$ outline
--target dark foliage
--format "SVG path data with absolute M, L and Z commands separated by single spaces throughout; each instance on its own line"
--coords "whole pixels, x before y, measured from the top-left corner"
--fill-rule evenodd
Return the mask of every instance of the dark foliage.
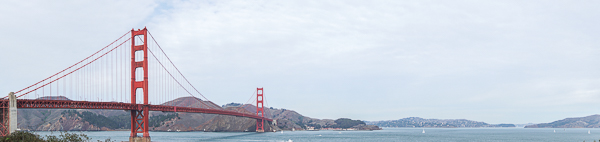
M 109 119 L 114 121 L 114 122 L 118 123 L 118 128 L 123 129 L 130 129 L 131 125 L 131 115 L 129 114 L 124 114 L 122 115 L 117 115 L 108 117 Z
M 306 127 L 304 123 L 300 122 L 294 122 L 295 124 L 299 126 L 303 129 L 306 129 Z
M 77 116 L 81 117 L 85 121 L 95 126 L 101 127 L 105 127 L 111 129 L 130 129 L 131 125 L 131 119 L 129 114 L 119 115 L 107 117 L 100 115 L 87 111 L 80 113 L 74 110 L 67 110 L 60 113 L 66 116 Z M 151 116 L 149 119 L 149 126 L 158 127 L 164 123 L 162 122 L 175 118 L 179 118 L 178 113 L 169 113 L 171 114 L 163 115 Z
M 0 138 L 0 142 L 44 142 L 43 138 L 36 134 L 30 133 L 28 132 L 19 131 L 12 133 L 8 136 Z
M 307 124 L 307 126 L 310 126 L 315 128 L 316 129 L 320 129 L 323 127 L 321 125 L 317 124 Z
M 59 137 L 50 135 L 46 137 L 46 140 L 49 142 L 80 142 L 89 141 L 91 138 L 84 134 L 77 134 L 73 133 L 61 132 L 62 133 L 58 136 Z
M 74 110 L 66 110 L 61 113 L 61 114 L 69 116 L 78 116 L 84 119 L 82 120 L 88 122 L 91 124 L 98 127 L 105 127 L 111 129 L 128 129 L 130 126 L 130 117 L 129 115 L 125 115 L 113 116 L 111 118 L 96 114 L 93 113 L 88 111 L 82 112 L 80 113 Z
M 119 124 L 114 121 L 102 115 L 95 114 L 91 112 L 87 111 L 83 112 L 82 112 L 80 116 L 86 121 L 93 125 L 100 127 L 105 127 L 113 129 L 118 128 L 119 128 Z
M 350 128 L 357 125 L 361 124 L 365 124 L 366 123 L 360 120 L 353 120 L 346 118 L 342 118 L 335 120 L 335 123 L 337 124 L 329 126 L 331 128 Z
M 158 127 L 164 122 L 168 120 L 170 120 L 174 118 L 179 118 L 178 113 L 170 113 L 172 114 L 163 115 L 159 115 L 153 116 L 149 118 L 149 126 Z
M 45 140 L 40 136 L 39 135 L 24 131 L 17 131 L 6 137 L 0 137 L 0 142 L 80 142 L 89 141 L 91 138 L 84 134 L 80 134 L 61 132 L 61 135 L 57 136 L 47 136 Z
M 233 103 L 229 103 L 221 106 L 224 108 L 229 107 L 238 107 L 244 105 L 240 103 L 236 103 L 232 102 Z

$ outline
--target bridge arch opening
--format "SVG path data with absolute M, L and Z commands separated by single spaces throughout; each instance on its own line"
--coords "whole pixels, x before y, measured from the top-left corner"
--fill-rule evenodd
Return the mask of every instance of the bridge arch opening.
M 133 41 L 134 39 L 135 45 L 135 46 L 144 45 L 145 42 L 142 40 L 146 38 L 144 36 L 143 34 L 141 35 L 135 35 Z
M 139 104 L 143 104 L 144 97 L 143 94 L 145 90 L 142 88 L 138 88 L 134 91 L 136 91 L 136 96 L 135 96 L 136 98 L 136 102 L 134 103 Z
M 140 81 L 144 81 L 144 69 L 142 68 L 135 68 L 135 81 L 139 82 Z
M 142 50 L 138 51 L 135 51 L 134 55 L 135 53 L 135 62 L 139 62 L 144 61 L 144 51 Z

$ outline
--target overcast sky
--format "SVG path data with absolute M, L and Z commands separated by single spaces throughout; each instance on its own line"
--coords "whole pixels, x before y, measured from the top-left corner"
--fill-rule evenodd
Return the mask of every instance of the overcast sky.
M 567 1 L 559 2 L 537 1 L 347 1 L 92 1 L 32 1 L 2 0 L 0 5 L 0 92 L 8 93 L 26 87 L 59 71 L 97 51 L 133 28 L 148 28 L 165 51 L 188 79 L 210 100 L 220 105 L 232 102 L 246 102 L 256 87 L 264 87 L 268 106 L 295 110 L 308 117 L 334 119 L 344 117 L 369 121 L 398 119 L 409 117 L 448 119 L 467 119 L 492 123 L 544 123 L 568 117 L 581 117 L 599 113 L 600 102 L 600 39 L 600 13 L 598 1 Z

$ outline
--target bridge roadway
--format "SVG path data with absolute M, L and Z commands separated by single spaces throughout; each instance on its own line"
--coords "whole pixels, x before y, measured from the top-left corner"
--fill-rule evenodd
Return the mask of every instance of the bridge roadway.
M 81 101 L 59 100 L 50 100 L 28 99 L 17 99 L 17 108 L 34 108 L 57 109 L 101 109 L 124 110 L 141 110 L 144 105 L 142 104 L 136 104 L 117 102 L 97 102 Z M 155 105 L 148 105 L 149 111 L 177 112 L 202 113 L 227 115 L 259 119 L 265 120 L 270 122 L 273 120 L 268 118 L 258 116 L 254 114 L 248 114 L 242 113 L 226 110 L 206 109 L 202 108 L 182 107 L 173 106 Z M 1 104 L 3 108 L 8 106 L 8 99 L 1 99 L 0 106 Z

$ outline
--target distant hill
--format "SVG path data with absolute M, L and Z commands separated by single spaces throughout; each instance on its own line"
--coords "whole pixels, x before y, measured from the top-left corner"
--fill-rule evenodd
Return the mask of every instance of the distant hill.
M 463 119 L 425 119 L 417 117 L 410 117 L 401 119 L 397 120 L 377 121 L 368 121 L 367 124 L 371 125 L 375 125 L 381 127 L 433 127 L 446 128 L 469 127 L 515 127 L 515 124 L 488 124 L 488 123 L 469 120 Z
M 117 110 L 85 109 L 18 109 L 18 128 L 23 130 L 44 131 L 94 131 L 117 130 L 128 130 L 130 126 L 130 115 L 129 111 Z M 149 127 L 151 131 L 200 131 L 223 132 L 233 132 L 254 131 L 256 126 L 256 120 L 248 118 L 224 115 L 195 113 L 175 112 L 167 112 L 151 111 L 149 114 Z M 317 128 L 324 127 L 350 127 L 361 130 L 378 130 L 378 126 L 370 126 L 363 123 L 346 120 L 317 119 L 304 116 L 292 110 L 271 108 L 265 108 L 265 117 L 277 120 L 277 126 L 265 123 L 265 131 L 280 130 L 304 130 L 309 126 Z M 256 113 L 256 106 L 249 104 L 241 104 L 233 103 L 227 104 L 222 107 L 211 102 L 192 97 L 183 97 L 161 104 L 163 105 L 202 108 L 209 108 L 229 110 L 254 114 Z M 67 98 L 60 96 L 49 98 L 42 98 L 40 99 L 59 100 L 70 100 Z
M 18 128 L 23 130 L 46 131 L 92 131 L 115 130 L 128 130 L 130 127 L 130 115 L 129 111 L 117 110 L 87 109 L 18 109 Z M 256 122 L 254 119 L 248 118 L 222 115 L 197 113 L 169 112 L 151 111 L 149 116 L 149 126 L 151 131 L 234 131 L 238 132 L 245 131 L 254 131 Z M 209 108 L 233 110 L 240 112 L 256 113 L 245 109 L 237 109 L 240 107 L 233 107 L 223 108 L 211 102 L 192 97 L 183 97 L 161 104 L 164 105 L 203 108 Z M 70 100 L 67 98 L 61 96 L 50 98 L 41 98 L 39 99 L 60 100 Z M 269 124 L 265 124 L 265 130 L 269 131 L 274 130 L 280 129 Z M 268 115 L 270 110 L 264 109 Z
M 527 128 L 600 128 L 600 115 L 596 114 L 597 115 L 593 115 L 584 117 L 568 118 L 560 120 L 555 121 L 550 123 L 544 123 L 526 126 L 524 127 Z

